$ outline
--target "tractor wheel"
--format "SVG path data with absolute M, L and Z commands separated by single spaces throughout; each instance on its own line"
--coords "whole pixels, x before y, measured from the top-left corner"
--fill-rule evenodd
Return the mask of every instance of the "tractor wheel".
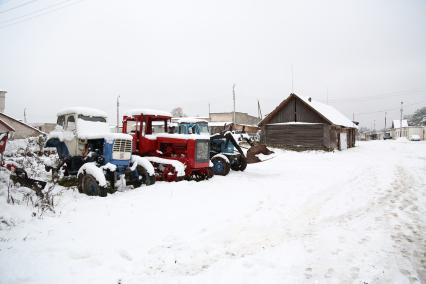
M 169 182 L 179 181 L 178 179 L 177 173 L 175 169 L 172 165 L 165 165 L 164 169 L 162 173 L 162 180 Z
M 229 173 L 230 169 L 230 165 L 229 164 L 224 158 L 220 157 L 214 157 L 210 160 L 213 164 L 213 171 L 215 175 L 220 175 L 225 176 Z
M 155 182 L 155 175 L 151 176 L 150 176 L 146 170 L 146 169 L 139 165 L 137 167 L 137 171 L 139 175 L 139 180 L 135 185 L 135 187 L 139 187 L 143 184 L 145 184 L 147 186 L 153 185 Z
M 106 187 L 100 187 L 97 180 L 91 175 L 89 174 L 80 174 L 78 177 L 78 186 L 79 192 L 85 193 L 86 194 L 90 196 L 99 196 L 103 197 L 107 196 L 107 191 L 108 191 Z
M 233 163 L 231 166 L 231 169 L 235 171 L 244 171 L 246 169 L 247 165 L 247 161 L 244 159 L 242 159 L 241 156 L 237 163 Z

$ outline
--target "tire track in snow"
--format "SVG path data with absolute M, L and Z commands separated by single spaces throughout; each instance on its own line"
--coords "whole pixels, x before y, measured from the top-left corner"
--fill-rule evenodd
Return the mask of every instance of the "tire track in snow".
M 256 254 L 294 240 L 302 240 L 309 254 L 315 255 L 315 245 L 311 242 L 315 237 L 316 233 L 322 226 L 336 222 L 339 227 L 352 220 L 368 213 L 368 210 L 360 212 L 353 210 L 337 217 L 318 221 L 322 208 L 331 201 L 338 190 L 342 195 L 352 190 L 362 180 L 366 180 L 369 185 L 374 188 L 376 172 L 370 168 L 364 168 L 345 182 L 345 188 L 340 187 L 343 181 L 338 181 L 325 189 L 315 193 L 307 200 L 295 214 L 289 214 L 280 208 L 274 208 L 274 204 L 259 202 L 252 214 L 248 214 L 242 225 L 231 225 L 216 233 L 218 237 L 207 233 L 205 240 L 206 246 L 198 247 L 193 247 L 185 241 L 172 241 L 161 246 L 150 249 L 154 259 L 149 261 L 150 267 L 144 270 L 144 274 L 152 276 L 165 272 L 180 275 L 194 275 L 204 272 L 216 263 L 228 259 L 239 259 Z M 250 218 L 271 210 L 280 217 L 280 221 L 273 228 L 263 228 L 251 225 Z M 319 276 L 314 274 L 312 267 L 316 267 L 313 263 L 306 266 L 304 274 L 307 280 Z M 357 277 L 360 268 L 352 265 L 348 270 L 349 280 Z M 321 277 L 328 279 L 335 275 L 334 269 L 330 267 L 320 273 Z M 216 240 L 221 239 L 222 241 L 211 244 L 208 240 Z M 244 239 L 238 238 L 232 236 L 244 236 Z M 336 248 L 337 254 L 343 250 Z M 265 214 L 270 216 L 271 212 Z M 225 231 L 226 237 L 223 237 Z
M 418 194 L 424 194 L 424 184 L 416 184 L 412 176 L 403 168 L 399 166 L 396 169 L 395 180 L 392 182 L 390 195 L 387 199 L 387 220 L 391 228 L 391 237 L 395 251 L 399 254 L 397 259 L 400 272 L 412 283 L 420 282 L 426 284 L 426 237 L 425 239 L 426 226 L 424 218 L 426 212 L 419 203 Z

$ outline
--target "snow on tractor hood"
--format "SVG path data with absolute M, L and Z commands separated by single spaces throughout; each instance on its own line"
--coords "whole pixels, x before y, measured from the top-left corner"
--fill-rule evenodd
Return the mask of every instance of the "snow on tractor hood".
M 111 133 L 108 123 L 102 122 L 98 122 L 88 121 L 81 119 L 77 119 L 77 137 L 81 139 L 100 139 L 105 138 L 106 140 L 121 139 L 128 140 L 132 140 L 132 136 L 128 134 L 120 133 Z
M 104 139 L 108 142 L 111 142 L 115 139 L 132 140 L 132 136 L 128 134 L 118 133 L 114 133 L 110 132 L 109 125 L 104 122 L 98 122 L 88 121 L 81 119 L 77 119 L 76 131 L 65 131 L 61 126 L 57 126 L 54 131 L 49 134 L 49 138 L 57 138 L 61 141 L 67 140 L 68 141 L 72 140 L 75 136 L 80 139 L 89 139 L 87 140 L 96 139 Z

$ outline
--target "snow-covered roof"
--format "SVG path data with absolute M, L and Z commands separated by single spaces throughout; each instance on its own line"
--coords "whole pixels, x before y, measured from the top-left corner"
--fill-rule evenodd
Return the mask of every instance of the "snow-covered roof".
M 401 120 L 393 120 L 392 125 L 393 128 L 400 128 L 401 127 L 401 124 L 402 124 L 402 127 L 408 127 L 408 121 L 407 120 L 402 120 L 402 123 L 401 123 Z
M 145 115 L 162 116 L 172 117 L 171 113 L 165 111 L 150 109 L 130 109 L 132 110 L 125 111 L 124 114 L 128 116 L 140 115 L 141 114 Z
M 357 128 L 359 127 L 355 124 L 348 118 L 332 106 L 306 97 L 299 96 L 295 94 L 290 94 L 290 96 L 283 101 L 280 105 L 259 123 L 259 125 L 265 124 L 265 123 L 269 122 L 271 117 L 275 115 L 286 103 L 291 97 L 295 97 L 301 100 L 321 115 L 327 120 L 331 123 L 336 125 L 353 128 Z
M 196 123 L 203 122 L 207 123 L 208 121 L 204 119 L 191 117 L 182 117 L 178 118 L 172 118 L 172 121 L 178 123 Z
M 71 107 L 62 110 L 57 113 L 57 116 L 59 116 L 67 114 L 74 114 L 72 113 L 80 114 L 88 116 L 97 116 L 107 118 L 107 113 L 103 111 L 97 109 L 86 107 Z
M 327 119 L 334 124 L 337 125 L 354 128 L 358 128 L 352 121 L 332 106 L 312 99 L 310 102 L 309 98 L 299 96 L 300 100 L 301 98 L 305 103 L 309 105 L 321 114 Z
M 0 113 L 0 116 L 4 116 L 6 118 L 11 120 L 12 122 L 21 124 L 22 125 L 26 127 L 30 128 L 35 131 L 41 134 L 47 134 L 42 131 L 26 123 L 16 119 L 10 116 L 5 114 L 6 113 Z M 7 124 L 4 120 L 2 120 L 4 124 L 6 124 L 13 129 L 15 129 L 9 125 L 11 124 Z M 16 130 L 12 130 L 15 131 L 16 133 Z

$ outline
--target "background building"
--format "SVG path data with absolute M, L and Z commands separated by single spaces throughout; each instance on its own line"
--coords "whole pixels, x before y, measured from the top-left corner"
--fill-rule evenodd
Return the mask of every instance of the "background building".
M 317 101 L 312 101 L 311 98 L 304 98 L 295 94 L 291 94 L 266 117 L 259 124 L 262 130 L 262 139 L 264 143 L 271 146 L 278 147 L 301 150 L 318 149 L 328 150 L 339 149 L 341 150 L 355 146 L 355 139 L 357 130 L 357 126 L 349 119 L 338 111 L 333 107 Z

